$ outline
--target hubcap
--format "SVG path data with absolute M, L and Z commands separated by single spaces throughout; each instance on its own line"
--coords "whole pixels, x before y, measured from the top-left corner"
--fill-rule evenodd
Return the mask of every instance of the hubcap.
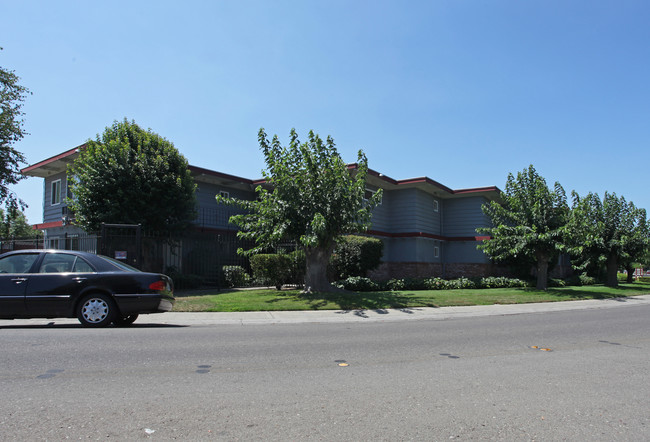
M 105 319 L 108 315 L 109 311 L 109 307 L 105 301 L 98 298 L 94 298 L 89 300 L 83 305 L 82 312 L 83 317 L 89 322 L 94 323 L 100 322 Z

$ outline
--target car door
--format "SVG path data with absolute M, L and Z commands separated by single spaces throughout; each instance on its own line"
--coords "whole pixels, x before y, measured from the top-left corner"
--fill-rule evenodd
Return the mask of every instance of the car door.
M 89 275 L 93 275 L 94 269 L 84 259 L 74 254 L 62 252 L 47 252 L 30 278 L 26 290 L 26 310 L 29 315 L 52 317 L 74 315 L 73 306 L 79 295 L 88 284 Z
M 22 253 L 7 255 L 0 259 L 0 317 L 8 318 L 24 316 L 26 312 L 25 294 L 30 276 L 30 271 L 34 266 L 40 255 L 39 253 Z

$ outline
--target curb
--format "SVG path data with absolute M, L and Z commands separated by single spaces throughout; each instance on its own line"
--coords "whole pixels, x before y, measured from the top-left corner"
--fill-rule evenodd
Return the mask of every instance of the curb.
M 159 314 L 141 315 L 133 326 L 153 326 L 249 325 L 272 324 L 379 322 L 388 322 L 414 320 L 443 320 L 463 318 L 558 312 L 577 310 L 601 309 L 650 305 L 650 294 L 630 297 L 593 300 L 550 302 L 544 303 L 449 307 L 432 308 L 424 307 L 398 309 L 362 310 L 289 311 L 233 312 L 170 312 Z M 28 326 L 42 327 L 49 326 L 75 325 L 81 327 L 77 319 L 65 318 L 55 319 L 30 319 L 0 320 L 0 329 L 5 328 Z

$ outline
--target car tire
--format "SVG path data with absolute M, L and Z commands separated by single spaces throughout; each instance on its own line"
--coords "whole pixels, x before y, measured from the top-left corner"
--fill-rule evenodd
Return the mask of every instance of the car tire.
M 133 315 L 124 316 L 118 315 L 113 321 L 114 325 L 122 327 L 131 325 L 137 319 L 139 315 L 137 314 L 131 314 Z
M 92 294 L 83 298 L 80 302 L 77 308 L 77 318 L 84 327 L 103 327 L 108 326 L 113 321 L 117 314 L 117 306 L 110 296 L 103 294 Z

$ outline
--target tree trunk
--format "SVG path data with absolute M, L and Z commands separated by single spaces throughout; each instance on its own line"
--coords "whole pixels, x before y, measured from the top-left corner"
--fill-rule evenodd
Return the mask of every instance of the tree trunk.
M 537 264 L 537 278 L 536 289 L 541 290 L 547 290 L 548 282 L 548 268 L 549 258 L 547 253 L 540 251 L 536 252 Z
M 627 275 L 627 279 L 626 282 L 629 283 L 633 283 L 634 281 L 634 271 L 635 271 L 634 267 L 630 264 L 626 266 Z
M 607 272 L 605 285 L 609 287 L 618 287 L 618 278 L 617 280 L 618 266 L 617 258 L 616 254 L 610 254 L 607 259 L 606 266 Z
M 305 251 L 306 261 L 305 290 L 307 292 L 326 292 L 337 291 L 330 283 L 327 277 L 327 269 L 334 246 L 332 246 L 325 248 L 307 247 Z

